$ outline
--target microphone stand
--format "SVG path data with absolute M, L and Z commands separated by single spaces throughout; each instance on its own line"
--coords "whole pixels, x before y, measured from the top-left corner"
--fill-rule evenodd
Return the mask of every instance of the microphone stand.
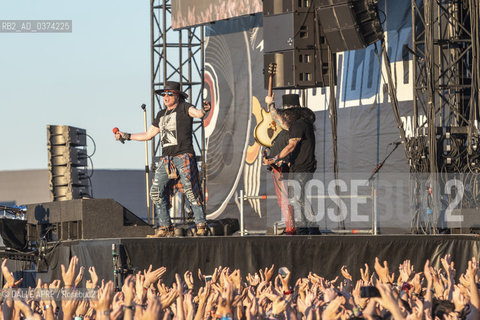
M 368 181 L 372 188 L 372 204 L 373 208 L 372 213 L 373 218 L 372 221 L 372 233 L 377 236 L 377 228 L 378 230 L 377 221 L 376 203 L 376 199 L 375 195 L 376 191 L 374 187 L 373 180 L 375 176 L 380 170 L 383 166 L 386 161 L 398 147 L 401 143 L 402 142 L 394 142 L 394 147 L 381 162 L 379 162 L 369 178 Z
M 150 197 L 149 193 L 150 189 L 149 184 L 149 172 L 148 151 L 148 145 L 146 140 L 145 143 L 145 170 L 146 192 L 147 214 L 147 219 L 149 223 L 154 224 L 155 224 L 153 214 L 151 213 L 150 206 Z M 141 108 L 143 109 L 144 113 L 144 124 L 145 132 L 147 132 L 147 120 L 146 105 L 142 103 Z
M 383 161 L 379 162 L 377 166 L 372 173 L 368 180 L 370 183 L 372 179 L 373 181 L 374 176 L 378 173 L 383 166 L 386 161 L 391 155 L 398 147 L 401 143 L 402 142 L 397 142 L 393 144 L 395 145 L 394 147 L 390 152 L 385 158 Z

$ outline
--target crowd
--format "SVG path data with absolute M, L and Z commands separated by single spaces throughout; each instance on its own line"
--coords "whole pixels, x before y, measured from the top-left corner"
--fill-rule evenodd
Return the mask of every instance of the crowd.
M 438 320 L 469 319 L 479 319 L 480 300 L 477 284 L 479 280 L 478 261 L 474 258 L 468 262 L 468 268 L 464 274 L 457 275 L 451 256 L 442 257 L 440 269 L 433 268 L 428 260 L 421 270 L 415 270 L 409 260 L 405 261 L 395 270 L 390 270 L 387 262 L 381 263 L 377 257 L 374 264 L 374 271 L 370 272 L 368 265 L 361 269 L 361 279 L 353 280 L 346 266 L 339 269 L 341 276 L 331 281 L 311 272 L 306 278 L 291 279 L 291 272 L 286 268 L 280 268 L 277 273 L 274 266 L 260 270 L 254 274 L 241 275 L 241 271 L 219 267 L 208 277 L 198 270 L 198 280 L 194 280 L 193 272 L 187 271 L 183 276 L 175 274 L 176 281 L 170 285 L 161 280 L 167 272 L 165 266 L 154 270 L 151 265 L 148 270 L 127 277 L 119 290 L 115 290 L 113 282 L 100 281 L 93 267 L 88 268 L 89 279 L 84 282 L 85 268 L 79 266 L 77 257 L 72 258 L 67 269 L 62 265 L 62 279 L 47 284 L 38 280 L 37 287 L 28 289 L 32 292 L 44 289 L 70 291 L 79 291 L 89 289 L 96 292 L 96 298 L 69 298 L 64 294 L 60 300 L 33 294 L 23 298 L 2 294 L 1 306 L 3 319 L 175 319 L 179 320 L 242 319 L 250 320 L 265 319 L 277 320 L 378 319 Z M 1 265 L 5 283 L 2 293 L 15 291 L 23 279 L 16 279 L 9 270 L 5 259 Z M 85 282 L 85 288 L 79 287 Z

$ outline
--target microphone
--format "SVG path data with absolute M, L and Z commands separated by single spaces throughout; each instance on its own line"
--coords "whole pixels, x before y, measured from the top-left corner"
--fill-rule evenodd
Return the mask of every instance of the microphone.
M 142 104 L 141 107 L 145 112 L 146 110 L 146 105 L 144 104 Z
M 121 136 L 123 135 L 120 135 L 118 140 L 123 144 L 124 144 L 125 139 Z M 116 128 L 112 128 L 114 129 L 112 130 L 115 135 L 118 131 L 119 133 L 119 131 L 118 127 L 114 127 Z

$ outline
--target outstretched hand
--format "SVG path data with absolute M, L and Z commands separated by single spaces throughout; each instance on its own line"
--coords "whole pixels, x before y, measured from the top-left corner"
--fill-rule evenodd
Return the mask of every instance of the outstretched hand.
M 70 261 L 67 271 L 63 263 L 61 266 L 62 278 L 64 282 L 65 288 L 70 288 L 74 285 L 74 281 L 76 277 L 76 269 L 79 261 L 77 256 L 75 256 L 70 259 Z
M 150 285 L 158 281 L 166 272 L 166 267 L 161 267 L 157 269 L 153 270 L 152 269 L 152 265 L 150 265 L 148 270 L 144 270 L 144 274 L 145 278 L 144 287 L 148 288 Z
M 390 276 L 387 260 L 383 262 L 383 266 L 381 265 L 379 260 L 377 256 L 375 259 L 375 270 L 379 278 L 382 283 L 393 283 L 394 279 L 394 274 L 393 272 Z
M 365 269 L 361 268 L 360 269 L 361 276 L 362 280 L 366 283 L 369 283 L 370 278 L 369 273 L 369 267 L 367 263 L 365 263 Z
M 260 269 L 259 271 L 262 282 L 268 283 L 271 279 L 273 275 L 274 271 L 274 265 L 273 265 L 269 268 L 265 268 L 264 270 Z
M 89 267 L 88 271 L 90 275 L 92 284 L 94 288 L 96 287 L 98 283 L 98 279 L 99 279 L 94 266 L 90 266 L 92 267 Z
M 117 141 L 119 141 L 123 143 L 126 141 L 124 140 L 130 140 L 131 134 L 129 133 L 124 132 L 120 131 L 116 126 L 113 130 L 113 132 Z
M 210 111 L 211 107 L 211 105 L 210 101 L 204 100 L 203 103 L 203 110 L 206 112 Z
M 78 274 L 74 281 L 75 287 L 78 287 L 82 281 L 84 276 L 85 268 L 84 266 L 81 266 Z
M 6 265 L 7 261 L 7 259 L 3 259 L 1 267 L 2 273 L 5 279 L 6 285 L 8 288 L 12 288 L 18 286 L 23 280 L 23 278 L 20 279 L 16 281 L 14 277 L 12 271 L 11 273 Z

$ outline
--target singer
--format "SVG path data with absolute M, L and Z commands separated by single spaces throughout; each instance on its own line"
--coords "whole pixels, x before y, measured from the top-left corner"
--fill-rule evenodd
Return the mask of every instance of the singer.
M 159 133 L 162 147 L 162 155 L 158 164 L 151 189 L 151 198 L 156 207 L 157 221 L 157 229 L 153 237 L 170 237 L 174 235 L 174 229 L 170 219 L 169 210 L 171 206 L 170 197 L 176 182 L 180 179 L 183 191 L 187 198 L 193 211 L 196 225 L 196 236 L 207 236 L 205 213 L 203 207 L 203 200 L 192 141 L 192 133 L 193 118 L 203 118 L 210 109 L 210 102 L 204 101 L 202 111 L 185 101 L 188 95 L 181 91 L 180 83 L 171 81 L 166 83 L 163 89 L 154 91 L 162 96 L 165 108 L 159 111 L 147 132 L 129 134 L 118 130 L 115 134 L 116 139 L 120 141 L 125 140 L 145 141 L 150 140 Z

